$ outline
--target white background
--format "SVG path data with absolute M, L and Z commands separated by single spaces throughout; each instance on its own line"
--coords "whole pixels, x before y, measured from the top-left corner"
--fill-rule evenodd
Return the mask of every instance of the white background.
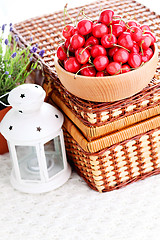
M 58 10 L 63 10 L 65 4 L 68 3 L 68 8 L 78 6 L 79 6 L 95 1 L 93 0 L 43 0 L 24 0 L 0 0 L 0 24 L 6 23 L 10 23 L 10 22 L 14 23 L 25 20 L 32 17 L 40 16 L 44 14 L 48 14 Z M 160 1 L 158 0 L 136 0 L 139 2 L 147 6 L 152 10 L 160 14 Z

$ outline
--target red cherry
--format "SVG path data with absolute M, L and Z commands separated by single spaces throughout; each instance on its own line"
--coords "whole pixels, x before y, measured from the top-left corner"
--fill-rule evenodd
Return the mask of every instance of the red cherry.
M 107 52 L 105 48 L 101 45 L 94 45 L 91 50 L 91 55 L 94 59 L 95 58 L 98 56 L 106 56 L 107 54 Z
M 136 27 L 134 26 L 138 27 L 140 25 L 135 21 L 131 20 L 127 22 L 127 25 L 130 27 L 134 27 L 132 26 Z
M 122 48 L 121 48 L 113 55 L 113 59 L 115 62 L 126 63 L 128 61 L 129 57 L 129 52 L 126 50 Z
M 140 51 L 139 45 L 135 42 L 133 42 L 133 46 L 131 50 L 131 52 L 139 53 L 139 49 Z
M 148 49 L 150 47 L 151 43 L 151 39 L 149 35 L 145 34 L 141 37 L 143 38 L 138 42 L 139 46 L 143 48 L 144 49 Z
M 60 46 L 59 46 L 57 50 L 57 55 L 58 59 L 63 60 L 65 60 L 67 57 L 67 51 L 64 45 L 64 44 Z
M 146 62 L 149 61 L 149 56 L 148 55 L 143 53 L 143 54 L 142 56 L 142 52 L 140 53 L 141 59 L 142 62 Z
M 123 26 L 119 24 L 113 24 L 112 27 L 112 32 L 116 37 L 120 36 L 120 35 L 123 31 Z M 109 28 L 109 33 L 111 33 L 111 28 Z
M 131 26 L 131 33 L 130 31 L 132 39 L 132 40 L 137 42 L 141 40 L 142 38 L 142 31 L 139 27 L 135 26 Z
M 111 23 L 109 23 L 113 25 L 114 24 L 119 24 L 121 20 L 121 16 L 117 15 L 113 15 L 115 16 L 113 17 Z
M 153 33 L 149 31 L 145 31 L 145 34 L 149 35 L 149 36 L 151 39 L 151 45 L 152 45 L 156 42 L 156 38 Z
M 70 72 L 75 73 L 80 69 L 81 65 L 77 60 L 75 57 L 69 57 L 71 58 L 67 58 L 64 62 L 64 67 L 66 71 Z
M 114 16 L 111 22 L 112 25 L 116 24 L 120 24 L 122 27 L 124 32 L 126 29 L 125 22 L 122 20 L 121 19 L 122 17 L 118 15 L 114 15 Z
M 84 48 L 80 48 L 75 51 L 75 56 L 79 63 L 84 64 L 86 64 L 88 61 L 90 57 L 90 54 L 88 50 Z
M 112 10 L 108 9 L 103 11 L 102 11 L 99 18 L 99 22 L 103 23 L 107 25 L 112 21 L 112 16 L 113 18 L 114 12 Z
M 92 48 L 92 46 L 97 45 L 99 44 L 99 40 L 96 38 L 92 36 L 90 37 L 89 37 L 86 41 L 84 45 L 85 48 L 90 45 L 90 47 L 86 48 L 90 51 Z
M 120 21 L 119 24 L 123 27 L 123 31 L 127 30 L 126 29 L 125 22 L 124 21 Z
M 57 56 L 59 60 L 64 61 L 64 70 L 74 73 L 79 73 L 85 76 L 92 76 L 103 77 L 107 75 L 111 75 L 129 72 L 133 68 L 140 67 L 142 62 L 148 62 L 154 53 L 151 47 L 157 40 L 148 25 L 139 25 L 136 21 L 132 20 L 125 23 L 121 16 L 114 16 L 114 11 L 108 9 L 101 12 L 98 20 L 91 21 L 86 18 L 78 22 L 77 27 L 74 27 L 70 25 L 66 25 L 63 29 L 62 34 L 65 39 L 65 43 L 59 46 L 57 50 Z M 93 64 L 89 63 L 92 58 Z M 107 53 L 109 57 L 108 60 Z
M 105 34 L 101 39 L 101 43 L 105 48 L 109 48 L 113 46 L 113 45 L 117 43 L 117 38 L 112 34 Z
M 146 62 L 150 60 L 153 55 L 153 50 L 150 48 L 147 49 L 142 52 L 144 53 L 141 52 L 140 54 L 142 62 Z
M 145 55 L 146 53 L 149 57 L 150 60 L 153 55 L 153 50 L 150 48 L 149 48 L 143 51 Z
M 80 74 L 84 76 L 88 76 L 92 77 L 96 76 L 96 71 L 94 67 L 90 64 L 85 64 L 83 65 L 82 66 L 80 72 Z
M 128 61 L 129 65 L 133 68 L 136 68 L 140 66 L 141 64 L 141 56 L 137 53 L 131 53 L 130 52 Z
M 62 35 L 65 36 L 63 37 L 67 39 L 73 35 L 72 32 L 74 28 L 73 26 L 67 25 L 63 28 Z
M 93 61 L 93 63 L 95 67 L 98 71 L 103 71 L 106 67 L 108 65 L 109 61 L 107 56 L 97 56 Z
M 86 35 L 92 32 L 92 28 L 93 22 L 89 21 L 91 20 L 84 19 L 80 21 L 79 21 L 77 25 L 77 29 L 81 35 Z
M 77 34 L 78 34 L 78 32 L 77 28 L 74 27 L 72 30 L 72 35 Z
M 73 48 L 73 49 L 77 49 L 83 46 L 85 42 L 85 38 L 81 35 L 79 34 L 75 34 L 71 37 L 70 41 L 71 45 Z
M 97 72 L 96 77 L 104 77 L 105 76 L 104 72 Z
M 70 52 L 75 52 L 75 49 L 71 46 L 70 41 L 71 38 L 67 38 L 69 39 L 66 39 L 65 44 L 65 48 L 68 49 L 68 47 Z
M 93 36 L 97 38 L 101 38 L 103 35 L 108 33 L 108 29 L 106 25 L 100 23 L 96 23 L 98 24 L 93 25 L 92 32 Z
M 151 31 L 150 27 L 147 25 L 141 25 L 140 28 L 141 29 L 144 34 L 145 32 L 146 31 Z
M 128 64 L 124 64 L 123 66 L 122 64 L 121 73 L 125 73 L 130 71 L 131 70 L 129 65 Z
M 117 62 L 112 62 L 110 63 L 109 63 L 106 69 L 109 74 L 112 75 L 116 74 L 120 74 L 121 64 Z
M 112 47 L 114 48 L 110 48 L 108 52 L 108 54 L 110 57 L 114 57 L 112 56 L 117 52 L 119 48 L 117 47 Z
M 130 50 L 133 46 L 133 41 L 131 37 L 131 34 L 128 32 L 124 32 L 119 36 L 118 40 L 118 44 Z

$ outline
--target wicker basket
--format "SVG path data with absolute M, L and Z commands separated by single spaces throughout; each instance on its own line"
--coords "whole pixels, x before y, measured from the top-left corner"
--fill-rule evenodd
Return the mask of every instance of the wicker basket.
M 58 80 L 54 80 L 54 90 L 52 93 L 50 100 L 51 103 L 55 103 L 74 123 L 80 130 L 89 141 L 93 140 L 95 139 L 120 130 L 133 125 L 134 124 L 148 119 L 153 116 L 157 116 L 160 112 L 160 83 L 148 90 L 148 87 L 140 93 L 130 98 L 125 101 L 116 102 L 112 104 L 108 103 L 103 103 L 99 104 L 86 102 L 74 97 L 74 96 L 67 92 L 65 88 L 62 86 Z M 49 86 L 44 84 L 44 90 Z
M 27 45 L 30 41 L 30 37 L 33 37 L 32 45 L 39 43 L 39 49 L 44 49 L 45 53 L 44 58 L 40 60 L 43 65 L 45 74 L 45 81 L 43 85 L 47 95 L 47 100 L 56 103 L 66 114 L 72 121 L 72 123 L 66 116 L 64 127 L 67 154 L 79 174 L 83 177 L 90 187 L 101 192 L 108 191 L 118 188 L 137 180 L 156 174 L 160 172 L 160 112 L 160 60 L 154 77 L 147 87 L 135 95 L 127 99 L 109 103 L 97 103 L 83 100 L 72 95 L 61 85 L 56 73 L 54 65 L 54 58 L 57 47 L 61 39 L 61 33 L 63 26 L 61 22 L 63 15 L 62 11 L 30 19 L 14 25 L 13 34 L 19 35 L 21 45 Z M 147 23 L 156 35 L 158 48 L 160 49 L 160 17 L 141 4 L 133 0 L 102 0 L 88 5 L 86 5 L 86 14 L 90 17 L 96 17 L 99 7 L 106 8 L 112 8 L 117 15 L 123 13 L 124 18 L 129 19 L 132 17 L 141 24 Z M 73 8 L 68 11 L 71 17 L 75 17 L 81 8 Z M 69 17 L 65 23 L 71 23 Z
M 132 133 L 132 138 L 128 138 L 128 130 L 121 131 L 116 135 L 109 135 L 110 139 L 107 139 L 109 147 L 105 148 L 97 141 L 87 142 L 75 126 L 69 119 L 65 119 L 64 129 L 66 149 L 68 158 L 79 175 L 82 176 L 91 188 L 100 192 L 105 192 L 120 188 L 132 182 L 160 173 L 160 126 L 160 117 L 156 117 L 146 122 L 132 127 L 132 129 L 129 128 L 129 132 Z M 102 149 L 96 152 L 93 151 L 99 147 Z M 118 143 L 112 145 L 113 141 L 117 141 Z M 120 141 L 125 138 L 127 140 Z

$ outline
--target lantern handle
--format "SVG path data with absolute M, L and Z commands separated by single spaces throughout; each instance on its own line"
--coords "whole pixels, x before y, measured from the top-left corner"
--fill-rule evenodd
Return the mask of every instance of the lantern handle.
M 6 107 L 11 106 L 8 104 L 6 104 L 0 100 L 0 103 Z M 3 94 L 5 95 L 0 96 L 0 99 L 4 97 L 9 94 L 9 92 L 7 93 Z

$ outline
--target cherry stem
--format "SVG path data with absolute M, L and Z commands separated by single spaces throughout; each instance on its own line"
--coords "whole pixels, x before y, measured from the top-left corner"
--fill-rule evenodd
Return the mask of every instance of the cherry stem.
M 120 69 L 121 71 L 122 74 L 122 70 L 128 70 L 128 68 L 123 68 L 123 67 Z M 137 68 L 131 68 L 130 66 L 130 70 L 133 70 Z
M 128 70 L 128 68 L 121 68 L 120 71 L 121 69 L 121 74 L 123 70 Z
M 63 66 L 62 61 L 60 60 L 58 60 L 59 63 L 62 68 Z
M 118 20 L 120 20 L 119 23 L 119 25 L 122 20 L 125 24 L 126 28 L 133 32 L 135 31 L 131 29 L 131 27 L 126 23 L 128 22 L 125 22 L 122 18 L 116 17 L 112 17 Z M 112 21 L 108 24 L 109 26 Z
M 92 65 L 94 66 L 93 62 L 91 61 L 91 57 L 90 55 L 88 62 Z
M 67 26 L 66 25 L 65 17 L 67 5 L 67 3 L 64 8 L 63 16 L 64 24 L 66 31 L 68 30 Z
M 113 15 L 113 19 L 121 20 L 118 22 L 120 23 L 121 21 L 125 22 L 122 18 L 121 16 L 121 18 L 114 16 Z M 111 20 L 111 22 L 109 24 L 113 22 Z
M 108 41 L 111 41 L 112 35 L 112 25 L 110 25 L 111 30 L 110 37 L 109 36 Z
M 71 45 L 72 44 L 69 44 L 67 50 L 67 58 L 69 58 L 69 49 Z
M 122 68 L 117 71 L 113 76 L 118 74 L 120 72 L 121 74 L 123 70 L 128 70 L 128 68 L 123 68 L 123 65 Z M 133 70 L 137 68 L 135 68 L 130 68 L 130 70 Z
M 98 19 L 99 19 L 102 9 L 102 5 L 100 5 L 99 14 L 98 15 Z
M 65 46 L 61 46 L 61 47 L 66 54 L 66 51 L 64 47 Z
M 130 70 L 134 70 L 144 65 L 146 63 L 142 62 L 140 66 L 136 68 L 131 68 L 130 66 Z M 121 70 L 128 70 L 128 68 L 121 68 Z
M 142 35 L 144 35 L 146 31 L 145 28 L 142 33 Z
M 123 22 L 124 20 L 121 18 L 118 20 L 120 20 L 119 23 L 120 25 L 121 21 Z
M 143 52 L 142 43 L 143 45 L 144 41 L 143 39 L 140 45 L 140 48 L 142 53 L 142 57 L 144 53 Z
M 64 43 L 64 40 L 60 40 L 59 43 L 60 44 Z
M 119 20 L 124 22 L 127 29 L 131 30 L 133 32 L 135 31 L 131 29 L 131 27 L 127 24 L 129 23 L 125 22 L 122 18 L 119 18 Z M 117 19 L 118 19 L 118 18 L 117 17 Z
M 67 15 L 75 27 L 75 23 L 68 13 L 67 9 L 67 5 L 69 4 L 66 4 L 64 8 L 64 17 L 66 13 Z M 66 24 L 65 25 L 66 27 Z
M 76 77 L 80 71 L 86 68 L 90 67 L 94 67 L 94 65 L 89 65 L 91 66 L 86 66 L 82 68 L 77 71 L 74 77 L 75 80 L 76 78 Z
M 92 46 L 93 45 L 89 45 L 85 47 L 79 54 L 80 55 L 88 48 Z
M 134 21 L 134 17 L 129 15 L 129 13 L 126 13 L 132 21 L 133 19 Z
M 128 51 L 129 53 L 130 51 L 130 50 L 122 46 L 117 44 L 113 44 L 113 46 L 116 46 L 124 49 Z
M 120 69 L 114 74 L 112 75 L 114 76 L 121 72 L 122 69 Z
M 122 20 L 126 25 L 126 22 L 121 18 L 113 16 L 113 19 L 121 20 L 119 22 L 119 24 Z M 107 26 L 108 26 L 112 23 L 112 19 L 108 24 Z
M 128 24 L 129 23 L 125 23 L 126 28 L 133 32 L 135 31 L 132 29 L 131 28 Z
M 146 63 L 144 62 L 142 62 L 140 66 L 141 67 Z
M 76 26 L 77 26 L 78 19 L 81 13 L 83 14 L 83 7 L 79 12 L 78 14 L 75 22 Z
M 92 19 L 85 14 L 84 12 L 84 8 L 83 7 L 82 12 L 83 16 L 93 22 L 93 19 Z

